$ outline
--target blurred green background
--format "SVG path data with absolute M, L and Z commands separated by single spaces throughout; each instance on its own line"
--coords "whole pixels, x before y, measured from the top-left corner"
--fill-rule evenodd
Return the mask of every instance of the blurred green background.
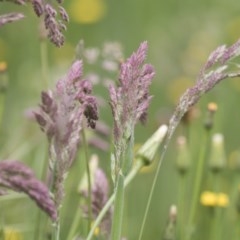
M 157 0 L 124 0 L 120 1 L 100 0 L 67 0 L 64 5 L 70 16 L 70 22 L 67 27 L 65 46 L 59 49 L 47 41 L 49 68 L 49 87 L 54 86 L 58 78 L 64 74 L 75 57 L 75 48 L 80 39 L 84 40 L 86 47 L 100 47 L 107 41 L 119 42 L 123 47 L 125 58 L 138 48 L 140 42 L 147 40 L 149 44 L 148 62 L 154 65 L 157 74 L 151 87 L 151 93 L 154 97 L 149 110 L 149 119 L 146 126 L 137 126 L 135 139 L 138 145 L 143 143 L 161 123 L 166 123 L 173 111 L 179 97 L 185 89 L 193 84 L 201 67 L 206 60 L 211 51 L 221 44 L 233 44 L 240 36 L 240 26 L 239 3 L 235 0 L 205 0 L 201 1 L 185 0 L 180 1 L 174 0 L 165 1 Z M 39 32 L 39 21 L 33 12 L 30 6 L 18 6 L 8 3 L 0 2 L 0 14 L 12 11 L 20 11 L 25 13 L 26 18 L 18 22 L 10 24 L 0 28 L 0 61 L 6 62 L 8 66 L 7 72 L 9 83 L 5 101 L 0 139 L 1 143 L 0 155 L 2 159 L 14 157 L 29 164 L 38 174 L 42 159 L 46 140 L 36 124 L 26 119 L 24 113 L 26 109 L 36 106 L 40 101 L 40 93 L 45 87 L 42 80 Z M 201 134 L 203 130 L 202 125 L 207 103 L 213 101 L 219 105 L 213 132 L 222 132 L 225 137 L 227 157 L 240 146 L 240 113 L 238 105 L 240 100 L 240 83 L 237 79 L 224 81 L 201 100 L 197 107 L 199 112 L 198 117 L 191 123 L 189 137 L 193 164 L 198 155 Z M 144 235 L 144 239 L 161 239 L 168 216 L 169 207 L 173 204 L 177 204 L 178 176 L 175 167 L 176 153 L 175 140 L 173 139 L 162 168 L 150 210 Z M 128 239 L 133 240 L 137 238 L 152 180 L 155 167 L 139 175 L 127 190 L 124 227 L 123 234 Z M 76 191 L 77 186 L 84 168 L 77 164 L 72 171 L 78 175 L 79 179 L 72 178 L 70 173 L 67 184 L 67 196 L 64 202 L 63 213 L 63 239 L 72 220 L 78 201 Z M 35 209 L 34 204 L 24 198 L 19 201 L 13 201 L 11 211 L 4 211 L 5 220 L 9 224 L 16 224 L 21 223 L 21 215 L 27 209 Z M 106 171 L 110 180 L 110 166 L 109 153 L 98 151 L 101 159 L 101 164 Z M 111 126 L 112 122 L 108 105 L 100 111 L 100 118 Z M 102 86 L 95 85 L 94 92 L 100 94 L 108 101 L 108 96 Z M 176 135 L 182 134 L 184 129 L 180 127 Z M 74 197 L 73 201 L 69 199 L 68 194 Z M 5 205 L 1 204 L 1 213 Z M 191 198 L 191 190 L 188 197 Z

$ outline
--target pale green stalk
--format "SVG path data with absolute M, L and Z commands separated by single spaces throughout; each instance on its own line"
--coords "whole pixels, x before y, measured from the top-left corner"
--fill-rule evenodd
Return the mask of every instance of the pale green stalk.
M 114 192 L 108 200 L 104 207 L 103 207 L 96 220 L 95 220 L 89 233 L 86 240 L 91 240 L 94 234 L 95 229 L 96 229 L 104 217 L 105 215 L 112 205 L 116 196 Z M 124 184 L 124 188 L 132 181 L 138 172 L 145 164 L 141 159 L 138 159 L 136 162 L 136 163 L 131 171 L 125 179 Z M 70 240 L 69 238 L 68 240 Z
M 56 222 L 54 222 L 53 227 L 52 240 L 59 240 L 60 232 L 60 207 L 58 207 L 57 212 L 58 218 Z M 56 181 L 56 166 L 57 168 L 56 164 L 57 164 L 55 160 L 54 163 L 52 171 L 52 176 L 53 178 L 52 183 L 50 188 L 51 192 L 55 192 L 53 191 L 54 189 L 54 185 Z
M 169 141 L 167 138 L 167 141 L 163 148 L 162 152 L 161 153 L 160 160 L 159 160 L 156 172 L 154 176 L 153 182 L 151 188 L 148 199 L 144 214 L 143 220 L 141 226 L 139 235 L 138 240 L 141 240 L 142 238 L 145 225 L 147 218 L 148 213 L 150 208 L 150 206 L 154 191 L 158 178 L 158 177 L 163 160 L 165 156 L 166 151 L 168 146 Z
M 215 206 L 213 210 L 213 219 L 211 229 L 211 239 L 214 240 L 221 240 L 222 221 L 223 211 L 224 209 L 220 206 Z M 213 189 L 214 193 L 218 194 L 220 191 L 220 186 L 221 180 L 220 176 L 221 172 L 215 172 L 217 173 L 213 173 L 213 185 L 214 185 Z
M 41 68 L 42 76 L 43 88 L 47 89 L 48 87 L 48 51 L 46 41 L 42 40 L 41 42 L 40 40 L 40 45 L 41 63 Z M 44 164 L 42 170 L 42 175 L 41 173 L 42 179 L 43 181 L 45 177 L 46 177 L 49 163 L 48 164 L 48 159 L 47 156 L 44 160 Z
M 177 209 L 178 213 L 177 214 L 177 233 L 179 240 L 184 240 L 185 231 L 186 227 L 185 210 L 185 201 L 186 187 L 186 183 L 187 177 L 185 173 L 181 174 L 180 173 L 179 188 L 179 193 L 178 195 L 179 197 Z
M 92 218 L 92 207 L 91 209 L 92 201 L 91 180 L 91 176 L 89 164 L 89 159 L 88 146 L 86 138 L 86 136 L 84 128 L 82 130 L 82 145 L 84 150 L 86 166 L 87 177 L 88 185 L 88 231 L 90 231 Z
M 47 88 L 48 84 L 48 80 L 47 82 L 48 76 L 48 55 L 47 46 L 45 41 L 40 41 L 40 49 L 41 65 L 42 79 L 43 85 L 42 83 L 43 88 Z M 43 216 L 41 211 L 39 209 L 36 216 L 35 227 L 34 239 L 36 239 L 37 240 L 42 238 L 42 231 L 41 226 L 46 226 L 47 222 L 47 220 L 45 216 Z M 44 155 L 43 153 L 44 157 L 42 159 L 42 167 L 40 173 L 40 174 L 42 181 L 45 181 L 47 174 L 49 162 L 48 164 L 48 158 L 46 155 L 47 151 L 43 151 Z M 44 145 L 44 150 L 46 149 Z
M 212 235 L 211 239 L 214 240 L 221 240 L 222 238 L 221 231 L 223 226 L 222 225 L 222 221 L 223 213 L 224 209 L 220 206 L 215 206 L 213 210 L 214 210 L 213 215 L 213 220 L 211 228 L 211 237 Z
M 191 204 L 189 218 L 188 225 L 187 240 L 191 239 L 192 234 L 194 230 L 194 223 L 198 206 L 200 190 L 201 190 L 201 186 L 203 173 L 205 160 L 207 147 L 208 133 L 207 131 L 205 135 L 204 133 L 204 139 L 201 144 L 201 150 L 200 148 L 199 158 L 197 163 L 197 167 L 195 177 L 196 175 L 195 180 L 193 188 L 193 196 Z
M 223 176 L 223 172 L 226 168 L 227 162 L 225 153 L 224 148 L 224 139 L 222 134 L 218 133 L 213 135 L 212 140 L 211 153 L 209 159 L 209 163 L 211 171 L 212 179 L 213 190 L 215 194 L 220 194 L 221 190 L 221 183 Z M 216 204 L 212 210 L 213 219 L 212 220 L 211 232 L 211 236 L 210 236 L 212 240 L 221 240 L 222 236 L 222 231 L 224 215 L 223 215 L 225 212 L 223 208 L 226 206 L 220 204 Z
M 235 220 L 234 237 L 233 239 L 235 240 L 239 240 L 240 238 L 240 227 L 239 229 L 240 223 L 240 217 L 239 208 L 239 203 L 238 203 L 240 198 L 239 197 L 239 181 L 240 183 L 239 169 L 237 170 L 239 171 L 234 172 L 234 180 L 232 190 L 230 196 L 230 201 L 235 202 L 235 204 L 231 206 L 233 213 L 231 214 L 235 214 L 236 218 Z M 240 166 L 236 166 L 236 168 L 240 168 L 238 167 Z M 236 204 L 237 202 L 238 204 Z
M 81 211 L 80 207 L 78 207 L 76 213 L 75 212 L 75 217 L 71 226 L 70 230 L 66 239 L 67 240 L 73 240 L 74 236 L 76 233 L 79 223 L 81 219 Z
M 48 52 L 47 45 L 46 41 L 41 41 L 40 44 L 41 61 L 41 65 L 43 84 L 44 88 L 48 89 Z M 60 219 L 59 219 L 54 223 L 53 228 L 54 226 L 52 237 L 53 240 L 59 240 L 60 234 Z M 52 186 L 50 187 L 51 191 L 53 190 L 55 181 L 56 173 L 56 163 L 55 161 L 52 171 L 53 177 Z M 48 161 L 45 161 L 44 169 L 46 174 L 48 165 Z M 58 217 L 60 214 L 60 212 L 58 208 Z M 44 175 L 44 170 L 43 173 Z
M 186 211 L 185 206 L 186 208 L 186 203 L 185 198 L 186 196 L 187 178 L 190 166 L 191 156 L 190 158 L 190 153 L 187 142 L 186 138 L 184 136 L 180 136 L 177 140 L 177 144 L 178 150 L 177 155 L 176 164 L 178 175 L 179 182 L 178 187 L 179 185 L 178 194 L 177 215 L 176 227 L 177 229 L 177 235 L 179 240 L 184 240 L 186 227 Z
M 240 227 L 239 229 L 240 223 L 240 215 L 238 215 L 237 218 L 235 225 L 235 229 L 234 236 L 233 240 L 239 240 L 240 238 Z
M 160 157 L 154 177 L 153 181 L 149 195 L 147 202 L 147 203 L 144 214 L 143 219 L 139 233 L 139 235 L 138 240 L 141 240 L 142 238 L 144 229 L 151 203 L 154 191 L 158 178 L 160 171 L 161 166 L 167 150 L 169 144 L 173 134 L 180 121 L 182 117 L 184 112 L 180 112 L 180 113 L 177 112 L 178 114 L 175 113 L 171 119 L 170 118 L 170 123 L 166 133 L 165 134 L 167 135 L 165 140 L 163 148 L 161 152 Z
M 91 208 L 92 202 L 92 196 L 91 192 L 92 192 L 91 173 L 89 163 L 89 157 L 88 146 L 86 138 L 85 130 L 83 128 L 82 131 L 82 146 L 84 150 L 85 159 L 86 165 L 87 181 L 88 189 L 88 201 L 87 199 L 88 205 L 88 232 L 89 232 L 91 228 L 92 216 L 92 206 Z M 68 233 L 67 240 L 72 240 L 77 231 L 77 228 L 81 219 L 81 209 L 79 206 L 76 212 L 74 219 L 70 229 Z
M 113 218 L 113 222 L 111 235 L 111 239 L 114 240 L 120 240 L 121 238 L 121 234 L 123 218 L 124 197 L 124 177 L 122 173 L 119 173 L 118 177 L 117 178 L 117 182 L 115 192 L 114 212 Z
M 44 229 L 42 226 L 46 225 L 46 216 L 43 216 L 43 214 L 41 210 L 39 209 L 37 209 L 37 212 L 35 224 L 34 238 L 35 240 L 42 239 L 43 233 L 42 234 L 42 229 Z M 38 152 L 37 153 L 37 157 L 40 158 L 35 161 L 38 162 L 42 162 L 41 170 L 40 171 L 41 179 L 44 181 L 46 177 L 46 173 L 48 166 L 47 157 L 47 153 L 45 143 L 43 147 L 44 148 L 38 148 L 41 150 L 41 153 Z M 42 152 L 44 153 L 42 154 L 41 154 Z
M 154 136 L 155 138 L 155 145 L 157 141 L 156 140 L 158 138 L 156 133 L 159 131 L 159 135 L 161 140 L 159 141 L 159 145 L 154 147 L 157 148 L 153 150 L 155 150 L 154 156 L 160 144 L 164 139 L 165 135 L 167 134 L 166 140 L 165 141 L 164 146 L 161 153 L 160 159 L 158 163 L 157 169 L 155 174 L 152 186 L 150 192 L 144 215 L 138 239 L 140 240 L 142 238 L 144 227 L 146 222 L 147 216 L 152 198 L 155 187 L 160 170 L 162 162 L 166 152 L 169 142 L 171 138 L 172 133 L 173 133 L 175 128 L 174 127 L 172 128 L 168 131 L 168 129 L 166 125 L 161 126 L 152 137 L 154 140 Z M 152 149 L 154 148 L 152 142 Z M 154 152 L 150 153 L 153 154 L 153 153 Z M 162 131 L 161 129 L 162 127 Z M 150 139 L 151 141 L 151 138 Z
M 148 165 L 152 163 L 153 160 L 160 145 L 165 137 L 167 130 L 168 129 L 166 125 L 161 125 L 158 129 L 144 144 L 139 150 L 136 155 L 136 164 L 135 164 L 130 172 L 125 179 L 123 188 L 125 188 L 134 178 L 138 172 L 144 165 Z M 112 196 L 109 199 L 99 214 L 92 227 L 92 228 L 87 237 L 87 240 L 89 240 L 93 237 L 94 233 L 94 231 L 101 221 L 111 206 L 115 198 L 115 191 Z
M 115 191 L 115 197 L 114 208 L 113 221 L 111 233 L 111 239 L 114 240 L 120 240 L 121 238 L 121 233 L 123 220 L 124 200 L 124 195 L 125 191 L 124 187 L 125 175 L 128 171 L 129 167 L 131 167 L 131 164 L 133 160 L 133 146 L 134 148 L 133 132 L 129 139 L 125 140 L 123 144 L 125 148 L 121 154 L 119 161 L 121 165 L 119 166 L 121 167 L 116 177 L 116 183 L 114 191 Z
M 53 238 L 51 239 L 55 240 L 59 240 L 60 238 L 60 224 L 58 220 L 55 224 L 54 229 L 53 235 L 52 236 Z

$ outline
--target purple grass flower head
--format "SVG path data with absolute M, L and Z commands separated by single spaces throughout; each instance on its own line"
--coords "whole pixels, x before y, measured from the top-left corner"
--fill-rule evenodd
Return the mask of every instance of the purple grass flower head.
M 231 78 L 240 77 L 240 72 L 239 67 L 236 63 L 236 69 L 230 69 L 231 63 L 232 60 L 240 55 L 240 39 L 230 47 L 226 47 L 225 45 L 219 47 L 210 54 L 206 63 L 201 70 L 199 75 L 194 86 L 187 89 L 181 97 L 174 113 L 170 120 L 169 126 L 168 139 L 170 139 L 175 129 L 183 116 L 192 106 L 196 104 L 203 95 L 213 89 L 213 87 L 224 79 Z
M 69 17 L 65 9 L 61 6 L 59 6 L 59 13 L 61 17 L 62 20 L 66 22 L 69 22 Z
M 64 37 L 63 33 L 67 28 L 63 21 L 68 23 L 69 19 L 68 15 L 66 11 L 62 6 L 58 6 L 58 9 L 60 18 L 58 18 L 58 14 L 56 9 L 50 4 L 48 3 L 44 3 L 44 5 L 42 0 L 34 0 L 36 1 L 35 5 L 40 6 L 41 6 L 41 8 L 34 8 L 37 15 L 39 16 L 38 12 L 42 13 L 39 15 L 44 15 L 44 23 L 45 27 L 48 32 L 48 37 L 52 43 L 54 43 L 57 47 L 61 47 L 64 43 Z M 58 4 L 61 4 L 59 0 Z M 42 10 L 42 5 L 43 7 L 43 12 Z M 33 5 L 34 7 L 34 3 L 33 1 Z M 41 9 L 40 11 L 37 9 Z
M 43 14 L 44 18 L 44 23 L 45 27 L 48 32 L 48 34 L 47 35 L 51 42 L 55 44 L 57 47 L 61 47 L 64 43 L 64 36 L 62 32 L 66 30 L 66 25 L 61 21 L 68 22 L 69 18 L 67 13 L 65 9 L 61 6 L 58 6 L 58 7 L 59 13 L 60 18 L 58 18 L 58 13 L 54 6 L 42 0 L 32 0 L 32 4 L 34 11 L 38 17 L 42 16 Z M 58 1 L 58 5 L 61 3 L 59 2 Z
M 44 11 L 44 2 L 41 0 L 32 0 L 32 4 L 34 11 L 39 18 L 41 15 L 43 15 Z
M 95 173 L 94 176 L 94 181 L 92 189 L 92 211 L 94 218 L 98 218 L 97 217 L 104 206 L 108 199 L 109 191 L 109 186 L 107 178 L 105 174 L 102 169 L 98 168 Z M 109 209 L 106 215 L 100 225 L 100 228 L 101 234 L 105 236 L 105 237 L 109 237 L 109 233 L 111 232 L 112 212 L 112 209 Z
M 124 164 L 121 160 L 121 155 L 125 152 L 129 145 L 133 144 L 134 130 L 135 125 L 140 120 L 143 124 L 146 120 L 147 111 L 151 98 L 149 95 L 149 87 L 155 74 L 153 67 L 149 64 L 144 64 L 146 57 L 148 47 L 147 42 L 143 42 L 135 53 L 132 54 L 131 57 L 121 64 L 119 80 L 119 86 L 117 87 L 110 85 L 109 89 L 110 97 L 110 103 L 114 119 L 114 131 L 115 151 L 115 155 L 113 161 L 113 178 L 118 175 L 119 170 Z M 125 175 L 129 168 L 127 165 L 125 171 L 124 169 Z
M 94 182 L 92 187 L 93 205 L 93 212 L 95 217 L 97 217 L 97 216 L 108 199 L 109 190 L 109 186 L 108 181 L 104 172 L 99 168 L 95 171 L 94 178 Z
M 97 102 L 96 98 L 90 95 L 92 91 L 92 85 L 89 81 L 85 80 L 79 82 L 78 87 L 82 90 L 78 92 L 77 99 L 78 99 L 80 103 L 84 105 L 84 114 L 87 119 L 88 125 L 89 127 L 94 128 L 95 128 L 96 122 L 98 119 Z
M 147 42 L 143 42 L 140 46 L 136 53 L 133 53 L 131 57 L 127 61 L 121 65 L 119 81 L 119 85 L 116 89 L 112 84 L 109 89 L 110 95 L 110 103 L 112 110 L 114 118 L 114 132 L 117 139 L 123 134 L 123 129 L 127 128 L 130 133 L 139 119 L 143 124 L 146 120 L 146 115 L 147 111 L 151 98 L 149 95 L 149 87 L 155 74 L 153 67 L 149 64 L 144 64 L 147 52 Z
M 54 186 L 55 190 L 55 197 L 56 205 L 59 206 L 63 195 L 63 183 L 65 176 L 75 157 L 79 145 L 80 133 L 83 125 L 84 117 L 85 115 L 90 127 L 94 127 L 95 123 L 98 118 L 96 99 L 90 95 L 92 89 L 91 84 L 87 83 L 87 80 L 82 80 L 82 61 L 75 61 L 72 65 L 67 75 L 57 82 L 55 91 L 42 92 L 42 101 L 39 112 L 35 113 L 36 120 L 41 128 L 47 135 L 49 142 L 50 168 L 55 174 Z
M 9 14 L 0 15 L 0 27 L 1 27 L 6 24 L 9 23 L 13 22 L 18 21 L 24 18 L 24 15 L 20 13 L 7 13 Z
M 0 187 L 2 187 L 13 190 L 19 192 L 23 192 L 28 195 L 32 199 L 33 199 L 38 206 L 45 212 L 46 212 L 53 221 L 56 221 L 57 217 L 57 211 L 54 202 L 49 193 L 48 187 L 36 178 L 32 170 L 22 163 L 17 161 L 4 160 L 0 162 Z
M 67 13 L 66 10 L 59 4 L 62 4 L 62 1 L 58 1 L 57 0 L 55 4 L 53 3 L 49 4 L 48 1 L 42 0 L 32 0 L 31 3 L 32 7 L 34 11 L 38 18 L 39 17 L 44 16 L 44 23 L 45 29 L 48 31 L 47 36 L 51 42 L 57 46 L 57 47 L 61 47 L 64 43 L 65 38 L 64 37 L 63 33 L 67 28 L 65 24 L 62 22 L 69 22 L 69 18 Z M 24 17 L 24 15 L 20 13 L 11 13 L 0 16 L 0 27 L 5 24 L 11 22 L 19 20 Z M 29 2 L 30 1 L 24 0 L 4 0 L 6 1 L 21 5 L 23 5 Z M 54 5 L 57 5 L 56 8 Z
M 44 19 L 45 27 L 48 31 L 48 37 L 52 43 L 53 43 L 58 47 L 62 46 L 64 42 L 64 37 L 62 33 L 62 29 L 63 31 L 64 29 L 61 22 L 60 24 L 56 18 L 57 14 L 57 13 L 55 9 L 49 4 L 46 4 L 45 7 L 44 14 L 45 12 Z
M 0 0 L 0 2 L 3 1 L 4 1 L 16 4 L 20 5 L 24 5 L 25 4 L 27 0 Z

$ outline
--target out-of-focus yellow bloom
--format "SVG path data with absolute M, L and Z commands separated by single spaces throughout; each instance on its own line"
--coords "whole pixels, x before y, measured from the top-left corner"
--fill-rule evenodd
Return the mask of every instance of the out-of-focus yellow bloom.
M 212 112 L 216 112 L 218 108 L 218 105 L 216 103 L 212 102 L 210 102 L 207 107 L 208 109 L 208 111 Z
M 5 228 L 4 231 L 4 240 L 23 240 L 22 236 L 19 231 L 15 230 L 17 229 L 9 228 Z
M 95 236 L 99 236 L 100 232 L 100 228 L 98 227 L 97 226 L 94 230 L 94 234 Z M 92 222 L 92 226 L 94 223 L 95 222 Z
M 206 191 L 202 193 L 200 199 L 201 204 L 205 206 L 216 206 L 216 195 L 212 192 Z
M 226 194 L 222 193 L 219 193 L 218 196 L 218 206 L 223 207 L 225 207 L 229 205 L 229 198 Z
M 7 63 L 4 61 L 0 61 L 0 73 L 5 72 L 7 69 Z
M 204 191 L 201 195 L 200 200 L 201 204 L 205 206 L 214 207 L 227 207 L 229 203 L 229 199 L 227 195 L 223 193 L 216 193 L 209 191 Z
M 69 11 L 70 15 L 74 21 L 81 23 L 89 24 L 90 23 L 94 23 L 102 19 L 104 16 L 106 12 L 106 4 L 104 0 L 72 0 Z
M 98 226 L 96 229 L 95 227 L 94 234 L 95 236 L 99 236 L 100 230 L 100 228 Z

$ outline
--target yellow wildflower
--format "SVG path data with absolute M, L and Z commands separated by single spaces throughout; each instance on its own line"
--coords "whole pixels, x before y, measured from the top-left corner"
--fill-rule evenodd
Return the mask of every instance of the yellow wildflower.
M 4 240 L 21 240 L 23 239 L 21 234 L 20 233 L 20 232 L 15 229 L 11 228 L 5 228 L 4 231 Z
M 204 191 L 201 195 L 200 200 L 201 204 L 205 206 L 214 207 L 227 207 L 229 203 L 229 199 L 227 195 L 223 193 L 216 193 L 209 191 Z
M 85 24 L 94 23 L 102 19 L 104 16 L 106 12 L 106 5 L 104 0 L 73 0 L 71 3 L 69 11 L 70 15 L 74 21 Z
M 94 234 L 95 236 L 99 236 L 100 230 L 100 228 L 98 226 L 96 229 L 95 227 Z
M 216 201 L 216 196 L 213 192 L 207 191 L 206 191 L 202 193 L 200 199 L 201 204 L 205 206 L 216 206 L 217 200 Z
M 0 61 L 0 73 L 5 72 L 7 69 L 7 63 L 4 61 Z
M 229 199 L 227 195 L 223 193 L 219 193 L 218 196 L 217 201 L 218 199 L 217 204 L 217 205 L 221 207 L 225 207 L 228 206 L 229 202 Z
M 95 236 L 99 236 L 100 232 L 100 227 L 96 227 L 94 230 L 94 234 Z M 95 224 L 94 223 L 93 221 L 91 225 Z
M 210 102 L 207 107 L 208 109 L 208 111 L 212 112 L 216 112 L 218 108 L 218 105 L 216 103 L 212 102 Z

